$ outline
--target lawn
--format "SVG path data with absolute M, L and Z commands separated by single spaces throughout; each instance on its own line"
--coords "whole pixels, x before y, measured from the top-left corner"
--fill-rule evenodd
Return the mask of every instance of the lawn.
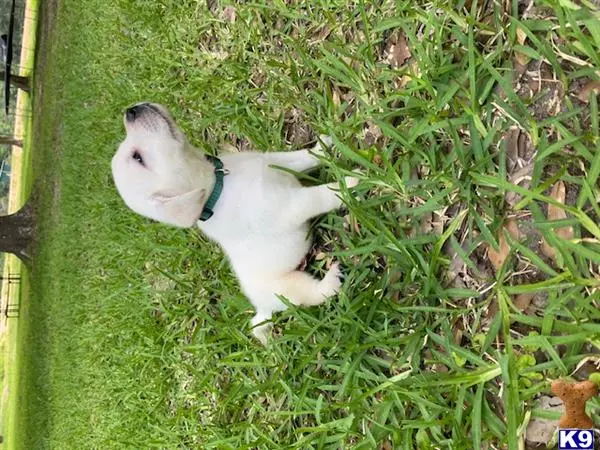
M 600 277 L 598 81 L 600 66 L 600 20 L 591 2 L 549 1 L 317 2 L 140 1 L 58 0 L 42 4 L 43 31 L 37 58 L 33 166 L 40 186 L 41 241 L 31 278 L 29 325 L 22 347 L 22 404 L 17 419 L 21 448 L 95 449 L 124 448 L 264 449 L 269 448 L 444 449 L 523 448 L 528 425 L 558 418 L 559 413 L 542 408 L 551 380 L 561 377 L 585 378 L 594 370 L 600 343 L 598 301 Z M 307 146 L 321 133 L 332 135 L 335 145 L 317 179 L 337 179 L 352 168 L 364 174 L 354 197 L 344 194 L 347 209 L 314 222 L 315 245 L 306 262 L 311 272 L 320 273 L 333 257 L 342 261 L 346 275 L 343 292 L 320 308 L 292 309 L 275 317 L 274 338 L 263 348 L 249 336 L 251 308 L 240 292 L 221 251 L 196 230 L 178 230 L 140 218 L 125 208 L 111 181 L 110 160 L 124 133 L 121 117 L 124 106 L 144 99 L 168 104 L 190 140 L 204 152 L 295 149 Z

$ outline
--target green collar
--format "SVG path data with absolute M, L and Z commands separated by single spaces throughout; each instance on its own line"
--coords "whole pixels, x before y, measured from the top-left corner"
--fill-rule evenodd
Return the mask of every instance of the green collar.
M 216 178 L 214 187 L 212 192 L 205 204 L 201 215 L 199 219 L 201 221 L 205 221 L 211 218 L 213 214 L 213 209 L 219 198 L 222 192 L 223 186 L 223 179 L 226 174 L 228 174 L 227 170 L 223 168 L 223 164 L 221 160 L 213 156 L 207 155 L 207 159 L 215 166 L 215 174 Z

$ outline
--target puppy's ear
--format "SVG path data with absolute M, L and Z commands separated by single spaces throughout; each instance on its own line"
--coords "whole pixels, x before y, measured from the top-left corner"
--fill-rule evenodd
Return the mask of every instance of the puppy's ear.
M 162 217 L 161 221 L 183 228 L 192 227 L 201 215 L 206 196 L 206 189 L 197 189 L 181 194 L 172 194 L 165 192 L 158 192 L 153 195 L 153 199 L 156 203 L 157 210 Z

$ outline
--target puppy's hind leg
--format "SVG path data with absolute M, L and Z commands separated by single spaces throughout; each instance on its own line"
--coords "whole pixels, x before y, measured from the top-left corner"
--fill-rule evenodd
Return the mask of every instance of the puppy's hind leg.
M 256 309 L 256 313 L 251 322 L 253 334 L 263 345 L 267 344 L 268 336 L 272 326 L 271 322 L 263 323 L 271 319 L 273 312 L 286 309 L 285 304 L 281 301 L 279 296 L 283 296 L 296 306 L 313 306 L 321 304 L 328 298 L 338 293 L 341 286 L 341 273 L 338 263 L 333 263 L 323 279 L 319 280 L 302 271 L 292 271 L 274 280 L 263 280 L 260 285 L 246 286 L 245 291 Z
M 279 288 L 277 294 L 282 295 L 295 305 L 302 306 L 312 306 L 321 304 L 328 298 L 335 295 L 339 292 L 341 285 L 341 273 L 338 263 L 333 263 L 323 279 L 319 280 L 305 272 L 299 271 L 294 271 L 284 275 L 277 283 Z

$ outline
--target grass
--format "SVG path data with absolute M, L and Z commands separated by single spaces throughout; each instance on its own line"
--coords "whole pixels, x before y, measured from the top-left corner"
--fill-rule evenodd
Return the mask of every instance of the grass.
M 557 415 L 537 409 L 535 400 L 548 392 L 551 379 L 573 375 L 582 379 L 584 362 L 596 357 L 599 345 L 598 282 L 600 255 L 597 199 L 600 164 L 596 97 L 576 98 L 600 68 L 598 12 L 566 2 L 540 1 L 528 8 L 517 2 L 342 2 L 338 1 L 246 3 L 206 2 L 63 0 L 41 6 L 47 30 L 38 56 L 34 174 L 43 178 L 41 244 L 31 280 L 30 326 L 22 344 L 22 402 L 17 427 L 21 448 L 301 448 L 453 448 L 521 448 L 529 420 Z M 139 218 L 125 208 L 112 185 L 109 161 L 123 135 L 120 117 L 125 105 L 145 99 L 168 104 L 193 143 L 211 155 L 224 144 L 264 151 L 296 148 L 308 143 L 312 134 L 329 133 L 337 144 L 318 179 L 336 179 L 356 167 L 365 174 L 354 198 L 345 192 L 348 213 L 330 214 L 315 223 L 316 244 L 309 267 L 318 274 L 332 257 L 342 260 L 347 274 L 341 296 L 316 309 L 292 309 L 276 317 L 276 336 L 265 349 L 249 338 L 250 307 L 240 293 L 221 251 L 195 230 L 177 230 Z M 402 30 L 412 57 L 391 68 L 384 51 Z M 568 206 L 550 195 L 548 189 L 560 180 L 566 185 Z M 497 268 L 489 260 L 489 249 L 510 249 Z M 516 238 L 503 230 L 510 216 L 524 232 Z M 524 312 L 514 305 L 521 294 L 531 294 L 533 302 Z M 542 236 L 557 250 L 553 258 L 539 252 Z M 548 204 L 566 212 L 566 218 L 547 219 Z M 564 239 L 557 229 L 572 226 L 574 235 Z M 516 176 L 527 167 L 525 183 Z M 509 140 L 516 126 L 521 134 Z

